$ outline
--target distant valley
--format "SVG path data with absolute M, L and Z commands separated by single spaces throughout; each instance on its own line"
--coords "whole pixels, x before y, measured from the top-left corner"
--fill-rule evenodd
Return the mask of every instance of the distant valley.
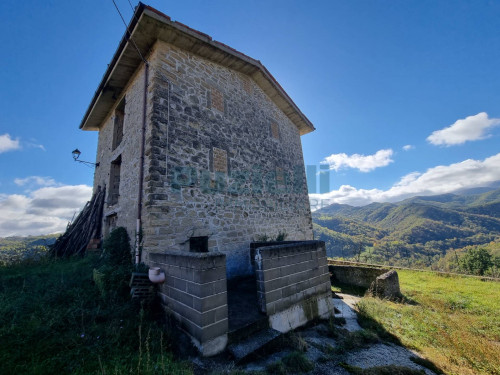
M 355 260 L 413 267 L 437 267 L 443 259 L 452 257 L 449 251 L 479 245 L 485 245 L 493 255 L 500 255 L 500 189 L 483 192 L 478 190 L 455 194 L 415 197 L 396 203 L 374 203 L 361 207 L 339 204 L 333 204 L 312 213 L 315 238 L 326 242 L 328 256 Z
M 55 234 L 51 235 L 31 236 L 24 237 L 18 236 L 0 238 L 0 266 L 7 265 L 30 259 L 35 260 L 46 254 L 48 252 L 49 248 L 56 240 L 59 234 Z

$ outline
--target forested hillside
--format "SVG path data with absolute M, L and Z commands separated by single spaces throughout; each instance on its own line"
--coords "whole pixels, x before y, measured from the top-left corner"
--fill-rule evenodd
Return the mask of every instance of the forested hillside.
M 326 242 L 329 256 L 347 258 L 369 262 L 377 262 L 414 267 L 427 267 L 435 264 L 451 250 L 474 246 L 500 242 L 500 189 L 477 194 L 468 194 L 460 195 L 450 194 L 412 198 L 396 203 L 374 203 L 361 207 L 337 204 L 333 204 L 313 213 L 315 238 Z
M 47 235 L 43 236 L 13 237 L 0 238 L 0 265 L 5 265 L 28 259 L 37 258 L 44 254 L 48 251 L 49 246 L 53 244 L 59 235 Z

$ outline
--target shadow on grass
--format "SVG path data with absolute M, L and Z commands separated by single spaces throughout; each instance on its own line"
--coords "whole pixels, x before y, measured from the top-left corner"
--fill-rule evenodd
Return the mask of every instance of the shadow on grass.
M 373 344 L 377 342 L 376 338 L 383 342 L 387 342 L 404 347 L 405 347 L 398 337 L 386 330 L 384 326 L 370 316 L 366 311 L 361 310 L 357 312 L 359 325 L 364 329 L 356 334 L 350 333 L 344 340 L 345 349 L 350 350 L 365 346 L 370 343 Z M 367 294 L 369 288 L 364 288 L 336 282 L 332 282 L 332 292 L 343 293 L 362 297 Z M 434 363 L 427 359 L 413 356 L 410 359 L 415 363 L 432 371 L 437 374 L 444 374 L 444 372 Z M 403 295 L 402 298 L 392 302 L 413 305 L 419 305 L 415 300 Z M 389 368 L 381 367 L 373 370 L 380 370 L 380 372 L 352 372 L 350 373 L 369 374 L 379 374 L 391 373 Z M 388 373 L 383 371 L 389 370 Z M 334 322 L 337 324 L 342 322 Z
M 369 293 L 369 288 L 361 287 L 347 284 L 336 281 L 331 278 L 332 292 L 335 293 L 340 293 L 353 295 L 358 297 L 362 297 Z M 419 305 L 419 303 L 413 299 L 407 296 L 403 295 L 401 297 L 392 301 L 394 302 L 411 305 Z M 335 294 L 333 297 L 336 298 Z

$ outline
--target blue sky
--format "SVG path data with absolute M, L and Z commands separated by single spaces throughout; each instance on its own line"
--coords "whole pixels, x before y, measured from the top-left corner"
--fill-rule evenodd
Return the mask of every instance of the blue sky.
M 413 195 L 443 193 L 466 187 L 483 186 L 500 179 L 500 1 L 244 1 L 185 1 L 152 1 L 148 4 L 178 20 L 262 62 L 316 127 L 316 131 L 302 138 L 306 164 L 319 166 L 321 162 L 330 167 L 330 192 L 311 192 L 313 201 L 321 205 L 334 202 L 363 205 L 374 201 L 396 201 Z M 67 221 L 89 198 L 94 170 L 73 162 L 70 152 L 77 147 L 82 151 L 81 159 L 94 161 L 98 134 L 79 130 L 78 125 L 124 32 L 124 27 L 111 1 L 6 1 L 0 2 L 2 46 L 0 55 L 0 235 L 47 233 L 63 229 Z M 127 0 L 116 0 L 128 23 L 133 13 Z

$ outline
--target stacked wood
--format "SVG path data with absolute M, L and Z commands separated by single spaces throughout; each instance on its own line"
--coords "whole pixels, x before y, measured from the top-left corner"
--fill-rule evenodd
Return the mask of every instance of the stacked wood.
M 52 246 L 50 251 L 52 256 L 59 257 L 64 257 L 74 255 L 84 255 L 90 240 L 94 238 L 99 238 L 101 234 L 102 218 L 103 210 L 105 199 L 105 188 L 103 189 L 99 186 L 89 202 L 87 202 L 84 208 L 73 222 L 69 223 L 65 233 L 57 239 Z

